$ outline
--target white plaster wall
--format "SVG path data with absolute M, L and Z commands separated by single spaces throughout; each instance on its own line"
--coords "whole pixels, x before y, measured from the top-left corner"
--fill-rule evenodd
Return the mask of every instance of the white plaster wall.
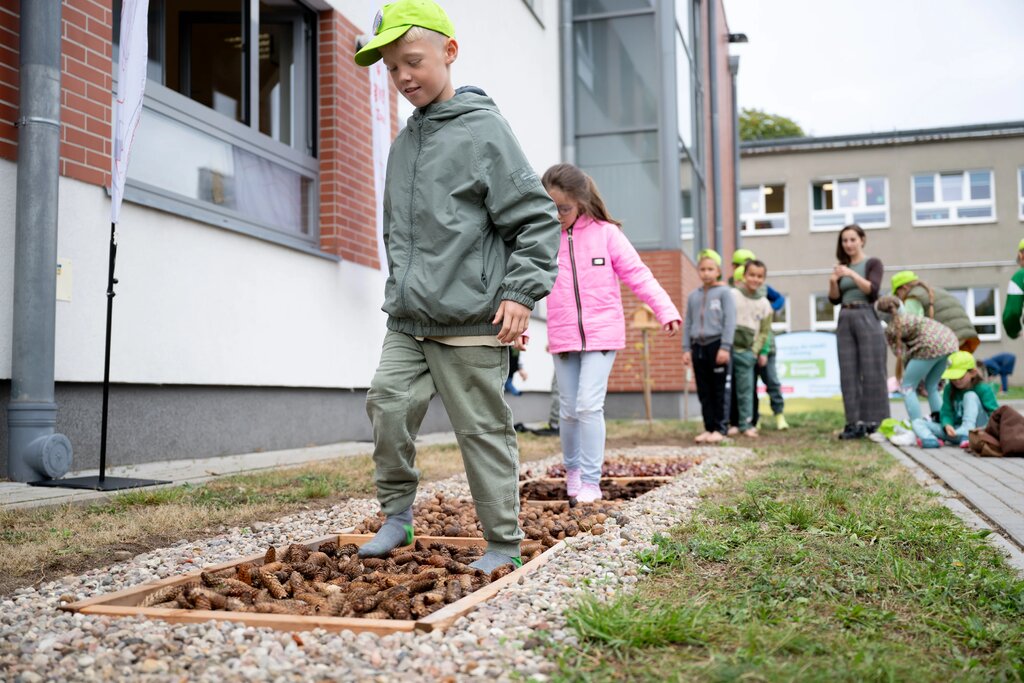
M 530 161 L 539 173 L 561 160 L 561 105 L 558 0 L 541 0 L 542 26 L 522 0 L 439 0 L 455 27 L 460 54 L 452 69 L 452 79 L 455 86 L 474 85 L 483 89 L 494 99 L 519 139 Z M 369 34 L 373 19 L 379 7 L 386 3 L 372 0 L 329 0 L 330 4 L 339 10 L 354 24 Z M 400 100 L 399 115 L 403 122 L 413 109 Z

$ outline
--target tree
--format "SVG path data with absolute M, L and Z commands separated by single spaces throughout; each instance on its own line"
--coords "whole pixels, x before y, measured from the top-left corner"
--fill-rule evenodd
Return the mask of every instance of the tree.
M 791 119 L 780 115 L 768 113 L 762 110 L 748 108 L 744 108 L 739 117 L 739 136 L 742 141 L 762 140 L 793 137 L 801 137 L 805 136 L 803 129 Z

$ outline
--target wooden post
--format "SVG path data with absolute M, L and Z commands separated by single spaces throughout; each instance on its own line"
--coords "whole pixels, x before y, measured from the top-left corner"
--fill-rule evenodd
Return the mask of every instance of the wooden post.
M 660 329 L 661 325 L 657 321 L 653 311 L 647 304 L 642 304 L 640 308 L 634 313 L 632 327 L 641 330 L 642 340 L 642 380 L 646 419 L 650 425 L 653 421 L 652 410 L 652 392 L 653 382 L 651 376 L 649 331 Z

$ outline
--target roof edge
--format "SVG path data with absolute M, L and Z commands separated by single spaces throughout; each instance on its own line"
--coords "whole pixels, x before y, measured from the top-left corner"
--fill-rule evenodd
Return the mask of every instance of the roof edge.
M 857 147 L 867 147 L 889 145 L 915 144 L 942 141 L 1024 136 L 1024 120 L 946 127 L 815 137 L 795 137 L 741 142 L 740 149 L 742 155 L 750 155 Z

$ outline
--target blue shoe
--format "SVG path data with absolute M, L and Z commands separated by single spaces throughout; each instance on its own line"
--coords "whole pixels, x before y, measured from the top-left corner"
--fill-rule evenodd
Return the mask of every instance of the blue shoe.
M 925 449 L 935 449 L 940 448 L 941 445 L 938 440 L 934 439 L 919 439 L 918 442 L 919 447 Z

